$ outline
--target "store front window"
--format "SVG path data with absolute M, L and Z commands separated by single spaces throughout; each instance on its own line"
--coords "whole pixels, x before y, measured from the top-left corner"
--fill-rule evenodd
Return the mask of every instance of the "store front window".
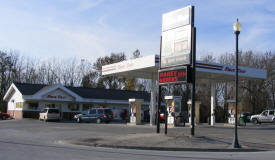
M 83 111 L 85 111 L 91 109 L 93 106 L 93 104 L 83 104 Z
M 45 108 L 56 108 L 55 104 L 45 104 Z
M 16 108 L 22 108 L 23 106 L 23 102 L 16 102 Z
M 26 109 L 35 110 L 37 110 L 38 106 L 38 103 L 26 103 Z
M 72 111 L 79 111 L 79 104 L 70 103 L 69 105 L 68 103 L 68 108 Z

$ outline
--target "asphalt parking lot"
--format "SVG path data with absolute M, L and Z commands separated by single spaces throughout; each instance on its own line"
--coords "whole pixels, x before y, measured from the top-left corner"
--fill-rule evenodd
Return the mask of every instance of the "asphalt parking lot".
M 118 147 L 119 145 L 128 146 L 139 146 L 153 147 L 158 146 L 170 148 L 230 148 L 233 138 L 234 129 L 223 124 L 216 124 L 216 126 L 212 127 L 205 124 L 197 125 L 195 131 L 195 137 L 190 137 L 190 128 L 188 127 L 168 128 L 168 135 L 164 135 L 164 129 L 162 126 L 160 134 L 156 134 L 156 127 L 148 125 L 130 126 L 125 124 L 119 123 L 102 124 L 88 123 L 60 122 L 46 122 L 30 119 L 25 119 L 23 120 L 10 120 L 0 121 L 0 140 L 5 141 L 27 143 L 37 144 L 41 143 L 46 144 L 54 144 L 62 142 L 66 142 L 65 145 L 72 142 L 75 144 L 88 145 L 97 146 L 95 145 L 103 144 L 106 146 L 113 146 Z M 275 150 L 275 125 L 271 124 L 267 124 L 257 125 L 249 124 L 246 126 L 241 126 L 238 128 L 239 142 L 245 148 L 253 148 L 260 149 Z
M 141 133 L 150 133 L 154 132 L 154 129 L 149 127 L 128 127 L 124 124 L 106 124 L 84 123 L 77 123 L 68 121 L 64 122 L 45 122 L 37 120 L 31 119 L 25 119 L 23 120 L 10 120 L 0 121 L 0 138 L 8 140 L 19 140 L 31 142 L 35 142 L 52 143 L 59 140 L 64 140 L 81 139 L 90 138 L 98 136 L 117 136 L 122 134 Z

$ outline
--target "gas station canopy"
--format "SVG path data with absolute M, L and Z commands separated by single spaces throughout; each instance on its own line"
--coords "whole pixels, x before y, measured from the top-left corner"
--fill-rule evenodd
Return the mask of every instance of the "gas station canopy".
M 132 59 L 108 65 L 102 66 L 102 76 L 119 76 L 133 78 L 137 78 L 152 79 L 152 76 L 157 76 L 158 71 L 159 67 L 159 55 L 151 55 L 145 56 L 140 58 Z M 197 80 L 203 80 L 208 79 L 218 81 L 233 81 L 235 77 L 235 66 L 215 63 L 206 62 L 200 61 L 196 61 L 196 74 Z M 239 66 L 239 80 L 250 79 L 266 79 L 267 75 L 266 70 L 253 68 L 243 67 Z
M 132 78 L 138 78 L 151 79 L 152 83 L 151 94 L 150 117 L 150 124 L 153 124 L 154 120 L 154 116 L 156 103 L 156 82 L 158 74 L 159 64 L 160 66 L 160 59 L 158 55 L 151 55 L 145 56 L 140 58 L 132 59 L 108 65 L 102 66 L 102 76 L 114 76 Z M 215 121 L 214 110 L 216 106 L 214 99 L 215 99 L 215 86 L 217 82 L 235 81 L 235 66 L 208 62 L 196 61 L 196 77 L 198 83 L 206 80 L 211 83 L 211 125 L 214 125 Z M 266 70 L 253 68 L 243 67 L 239 66 L 239 73 L 238 75 L 240 80 L 259 79 L 267 79 L 267 74 Z
M 152 79 L 152 77 L 155 73 L 157 75 L 158 70 L 159 66 L 159 56 L 157 55 L 151 55 L 149 56 L 142 57 L 140 58 L 132 59 L 116 63 L 103 66 L 102 67 L 102 76 L 119 76 L 133 78 L 137 78 Z

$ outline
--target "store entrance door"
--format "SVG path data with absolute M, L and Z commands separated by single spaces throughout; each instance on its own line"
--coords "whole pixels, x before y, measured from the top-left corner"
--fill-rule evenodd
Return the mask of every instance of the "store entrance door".
M 56 103 L 55 106 L 55 108 L 59 109 L 60 114 L 60 118 L 63 119 L 62 105 L 60 103 Z

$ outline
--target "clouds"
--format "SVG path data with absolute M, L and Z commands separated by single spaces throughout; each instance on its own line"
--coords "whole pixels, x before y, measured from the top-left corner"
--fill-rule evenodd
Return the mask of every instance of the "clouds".
M 161 15 L 166 12 L 191 4 L 195 5 L 195 21 L 197 29 L 197 50 L 199 54 L 209 53 L 218 54 L 234 51 L 235 38 L 233 33 L 232 26 L 237 17 L 243 25 L 243 29 L 240 36 L 240 48 L 244 50 L 251 49 L 260 51 L 275 50 L 275 45 L 273 45 L 275 30 L 275 8 L 270 1 L 255 1 L 247 0 L 239 1 L 235 0 L 227 1 L 212 0 L 206 1 L 187 1 L 175 0 L 171 2 L 167 0 L 159 1 L 148 1 L 144 0 L 134 1 L 122 0 L 118 1 L 114 0 L 50 0 L 46 1 L 40 0 L 15 0 L 13 1 L 6 1 L 1 4 L 0 11 L 0 49 L 5 49 L 10 48 L 19 50 L 23 54 L 31 56 L 49 57 L 53 56 L 64 57 L 76 57 L 94 60 L 98 57 L 108 55 L 112 52 L 126 52 L 129 57 L 135 49 L 141 49 L 142 55 L 155 54 L 159 54 L 159 43 L 161 32 Z
M 204 51 L 208 51 L 213 52 L 217 54 L 228 52 L 234 52 L 235 44 L 235 36 L 233 32 L 232 26 L 238 17 L 242 26 L 242 30 L 240 36 L 239 44 L 240 49 L 244 50 L 254 50 L 258 51 L 263 52 L 270 50 L 275 50 L 275 46 L 271 44 L 274 40 L 275 28 L 274 18 L 275 18 L 274 6 L 272 2 L 267 0 L 258 1 L 254 0 L 246 0 L 240 1 L 233 0 L 229 1 L 205 1 L 202 3 L 198 3 L 196 9 L 196 24 L 198 32 L 197 37 L 198 40 L 197 45 L 197 50 L 203 54 Z
M 99 5 L 105 1 L 103 0 L 75 0 L 76 4 L 77 2 L 76 10 L 79 11 L 85 11 L 93 8 Z
M 103 45 L 100 43 L 99 38 L 98 36 L 86 31 L 74 31 L 68 30 L 61 28 L 49 28 L 49 31 L 52 32 L 55 37 L 54 39 L 57 41 L 50 45 L 59 44 L 63 51 L 62 51 L 64 55 L 72 57 L 75 56 L 75 57 L 79 57 L 82 59 L 89 59 L 94 60 L 96 59 L 92 58 L 97 56 L 97 54 L 101 55 L 105 53 L 105 49 Z
M 130 56 L 132 52 L 136 49 L 140 49 L 142 51 L 147 50 L 145 51 L 150 51 L 150 54 L 155 54 L 153 53 L 157 52 L 152 50 L 152 46 L 158 45 L 151 42 L 147 40 L 141 39 L 134 37 L 130 34 L 117 32 L 113 30 L 106 25 L 103 25 L 101 29 L 87 28 L 86 27 L 82 28 L 81 27 L 72 29 L 68 28 L 64 28 L 52 27 L 48 29 L 50 34 L 49 35 L 53 41 L 49 40 L 49 48 L 62 48 L 63 53 L 65 53 L 66 57 L 71 56 L 81 57 L 83 59 L 88 59 L 94 61 L 99 57 L 108 55 L 112 53 L 124 52 Z

